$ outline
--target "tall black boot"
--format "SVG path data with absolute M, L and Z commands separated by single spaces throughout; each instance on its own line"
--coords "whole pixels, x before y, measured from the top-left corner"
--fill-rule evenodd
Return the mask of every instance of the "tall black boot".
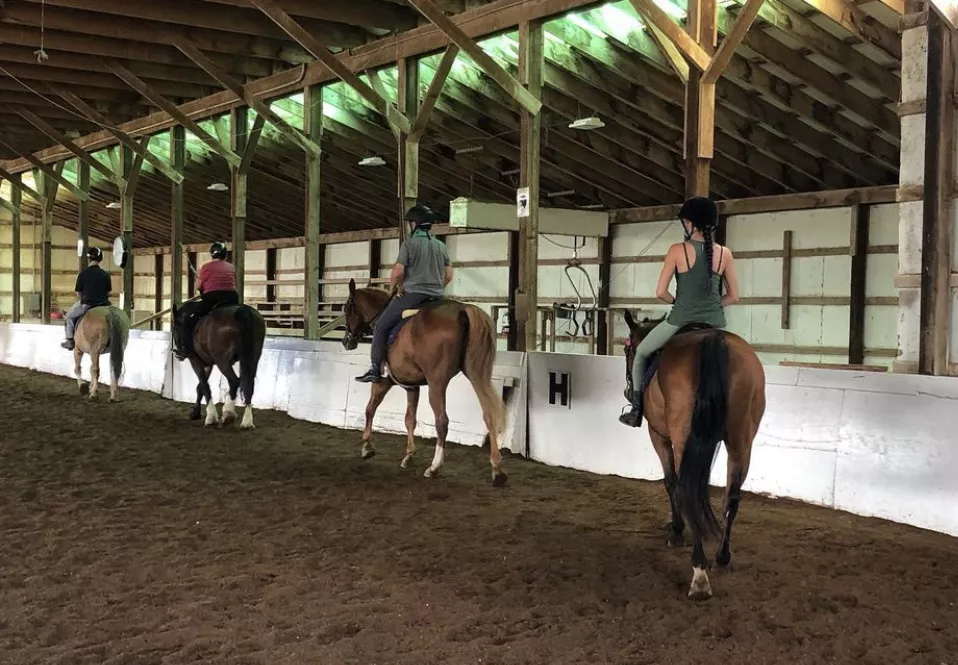
M 641 426 L 643 418 L 643 393 L 640 391 L 632 391 L 629 399 L 631 406 L 631 410 L 620 415 L 619 421 L 628 426 L 637 428 Z

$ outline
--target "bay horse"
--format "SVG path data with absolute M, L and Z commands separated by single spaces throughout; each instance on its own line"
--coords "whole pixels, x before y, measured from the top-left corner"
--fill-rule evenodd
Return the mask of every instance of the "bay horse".
M 671 505 L 671 520 L 667 527 L 669 546 L 683 545 L 683 531 L 687 519 L 693 539 L 692 563 L 693 577 L 688 596 L 695 601 L 711 598 L 712 591 L 706 570 L 710 565 L 704 553 L 703 540 L 709 536 L 717 536 L 720 529 L 709 498 L 709 478 L 719 442 L 724 440 L 728 459 L 724 513 L 725 523 L 716 557 L 718 565 L 725 566 L 731 561 L 730 534 L 739 507 L 741 487 L 747 477 L 752 446 L 766 407 L 764 368 L 750 344 L 740 336 L 701 324 L 684 326 L 657 354 L 650 357 L 643 383 L 645 415 L 652 444 L 662 464 L 665 486 Z M 628 390 L 632 389 L 631 367 L 637 345 L 662 319 L 636 322 L 627 310 L 624 318 L 631 332 L 626 343 L 626 370 Z
M 128 342 L 130 326 L 129 318 L 123 310 L 109 305 L 90 308 L 82 317 L 75 331 L 73 352 L 77 384 L 81 395 L 89 391 L 89 399 L 94 400 L 98 399 L 100 368 L 100 355 L 107 352 L 110 356 L 111 381 L 109 402 L 117 402 L 118 384 L 122 374 L 125 351 Z M 91 381 L 89 386 L 83 381 L 81 373 L 81 361 L 84 354 L 91 355 Z
M 263 350 L 266 333 L 265 320 L 256 309 L 247 305 L 222 305 L 212 310 L 194 328 L 192 350 L 188 358 L 198 379 L 196 401 L 190 415 L 190 420 L 198 420 L 201 416 L 201 403 L 204 396 L 207 402 L 206 426 L 229 424 L 236 419 L 236 401 L 238 392 L 241 388 L 246 405 L 240 429 L 254 429 L 252 402 L 257 368 Z M 229 384 L 229 396 L 224 402 L 221 419 L 213 400 L 209 380 L 214 366 L 218 368 Z M 179 346 L 184 318 L 193 314 L 189 302 L 179 307 L 172 306 L 172 334 L 175 343 Z M 239 376 L 233 371 L 233 365 L 237 361 L 241 367 Z
M 428 385 L 430 404 L 434 412 L 437 437 L 433 460 L 423 475 L 428 478 L 437 475 L 442 465 L 449 421 L 446 411 L 446 392 L 449 382 L 461 371 L 470 381 L 479 400 L 488 433 L 493 485 L 497 487 L 507 484 L 507 476 L 502 470 L 498 439 L 505 425 L 505 405 L 491 382 L 496 352 L 495 325 L 487 313 L 473 305 L 445 299 L 424 303 L 419 309 L 403 311 L 403 319 L 391 335 L 386 359 L 387 375 L 380 382 L 371 384 L 371 394 L 365 410 L 365 426 L 362 437 L 362 457 L 367 460 L 376 454 L 371 442 L 373 420 L 377 409 L 393 385 L 399 385 L 407 391 L 407 407 L 405 417 L 407 440 L 401 467 L 407 468 L 415 450 L 414 434 L 421 386 Z M 342 343 L 347 350 L 354 350 L 363 336 L 371 331 L 373 325 L 393 296 L 379 288 L 356 288 L 355 279 L 349 281 L 349 295 L 344 307 L 346 331 Z

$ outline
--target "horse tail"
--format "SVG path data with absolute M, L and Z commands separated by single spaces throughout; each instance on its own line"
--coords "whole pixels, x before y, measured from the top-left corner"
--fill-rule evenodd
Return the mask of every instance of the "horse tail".
M 494 324 L 490 316 L 478 307 L 467 304 L 459 314 L 464 330 L 461 370 L 470 381 L 477 395 L 490 433 L 496 436 L 505 429 L 505 406 L 501 396 L 496 391 L 492 382 L 492 374 L 497 348 Z
M 125 351 L 129 333 L 129 325 L 124 321 L 126 313 L 116 310 L 109 310 L 106 315 L 108 331 L 108 352 L 110 356 L 110 361 L 112 374 L 119 383 L 122 374 Z
M 678 475 L 678 489 L 681 507 L 691 527 L 703 537 L 718 534 L 719 525 L 711 505 L 709 495 L 709 479 L 718 443 L 726 437 L 726 426 L 729 373 L 729 349 L 724 331 L 716 330 L 706 334 L 700 345 L 699 374 L 695 396 L 689 437 L 684 448 Z
M 265 336 L 265 325 L 259 313 L 248 305 L 240 305 L 233 316 L 238 325 L 240 342 L 239 356 L 240 372 L 240 386 L 246 406 L 250 406 L 253 398 L 256 373 L 259 361 L 262 353 Z

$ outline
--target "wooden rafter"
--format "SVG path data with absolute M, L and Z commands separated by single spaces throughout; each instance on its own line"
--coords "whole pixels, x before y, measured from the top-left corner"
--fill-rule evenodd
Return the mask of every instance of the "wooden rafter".
M 689 79 L 689 64 L 669 37 L 652 22 L 648 23 L 649 32 L 667 62 L 683 83 L 687 83 Z
M 347 67 L 343 65 L 337 57 L 332 54 L 328 47 L 293 19 L 273 0 L 248 0 L 314 57 L 332 70 L 339 78 L 352 87 L 386 117 L 390 124 L 405 132 L 409 131 L 409 121 L 382 96 L 378 94 Z
M 174 182 L 178 182 L 183 179 L 183 175 L 174 170 L 170 165 L 142 148 L 134 139 L 122 131 L 112 126 L 107 119 L 81 99 L 71 92 L 61 90 L 58 94 L 93 122 L 103 127 L 122 144 L 144 159 Z
M 8 150 L 19 153 L 22 157 L 31 163 L 35 168 L 50 178 L 70 191 L 82 201 L 88 200 L 88 193 L 75 185 L 65 178 L 53 168 L 44 163 L 31 154 L 20 151 L 6 142 L 0 139 L 0 147 L 4 147 Z
M 241 157 L 237 155 L 225 145 L 211 135 L 183 112 L 119 62 L 109 61 L 106 64 L 113 73 L 132 88 L 159 108 L 166 112 L 232 165 L 238 165 L 241 161 Z
M 710 57 L 694 39 L 686 32 L 652 0 L 630 0 L 632 5 L 642 18 L 655 27 L 670 39 L 675 47 L 679 49 L 699 70 L 704 71 L 709 65 Z
M 458 46 L 452 44 L 447 48 L 442 57 L 417 113 L 412 127 L 409 133 L 409 140 L 418 141 L 424 133 L 433 109 L 442 91 L 444 85 L 460 50 Z
M 472 58 L 475 63 L 488 75 L 507 91 L 521 106 L 531 113 L 537 114 L 541 107 L 541 102 L 479 47 L 477 43 L 464 32 L 461 28 L 430 0 L 406 0 L 428 19 L 454 43 Z
M 312 154 L 321 154 L 320 147 L 305 136 L 301 131 L 287 123 L 275 113 L 260 99 L 247 91 L 241 83 L 222 70 L 204 54 L 191 42 L 183 38 L 177 38 L 175 44 L 183 53 L 220 82 L 225 88 L 244 101 L 278 130 L 303 149 Z

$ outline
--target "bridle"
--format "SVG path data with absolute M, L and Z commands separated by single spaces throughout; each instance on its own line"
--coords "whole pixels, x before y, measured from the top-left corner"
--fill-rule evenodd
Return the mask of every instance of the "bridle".
M 349 313 L 356 308 L 354 294 L 350 295 L 344 305 L 343 312 L 346 318 L 345 331 L 343 338 L 343 345 L 345 347 L 354 342 L 358 343 L 366 333 L 371 332 L 375 323 L 395 297 L 395 290 L 390 295 L 390 296 L 378 312 L 368 321 L 361 320 L 360 325 L 354 330 L 349 329 Z

